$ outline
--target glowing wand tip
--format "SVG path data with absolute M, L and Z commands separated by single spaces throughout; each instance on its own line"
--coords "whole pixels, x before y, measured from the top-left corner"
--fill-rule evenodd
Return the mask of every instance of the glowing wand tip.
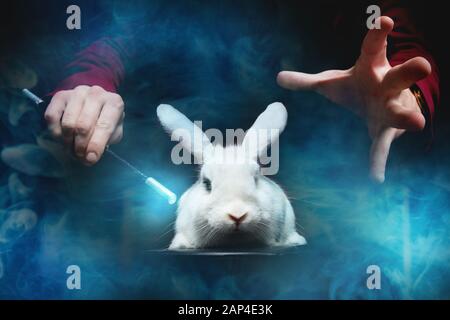
M 151 187 L 161 195 L 166 198 L 169 204 L 175 204 L 177 200 L 177 196 L 171 191 L 164 186 L 155 179 L 151 177 L 148 177 L 145 181 L 146 184 Z
M 143 173 L 124 159 L 108 148 L 110 147 L 107 145 L 105 151 L 121 162 L 128 167 L 137 174 L 144 178 L 145 178 L 145 183 L 152 188 L 161 195 L 166 198 L 169 204 L 171 205 L 175 204 L 177 200 L 177 196 L 171 191 L 152 177 L 148 177 Z M 37 105 L 44 102 L 44 101 L 37 96 L 28 89 L 23 89 L 22 91 L 23 95 L 32 101 Z

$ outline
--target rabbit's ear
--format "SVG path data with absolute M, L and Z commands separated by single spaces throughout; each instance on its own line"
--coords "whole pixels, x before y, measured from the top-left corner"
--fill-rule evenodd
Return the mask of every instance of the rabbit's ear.
M 287 111 L 283 104 L 279 102 L 276 102 L 269 105 L 264 112 L 260 114 L 250 129 L 246 133 L 243 143 L 243 146 L 249 149 L 253 157 L 257 157 L 263 153 L 268 147 L 270 145 L 274 143 L 278 140 L 279 136 L 286 126 L 287 120 Z
M 211 146 L 211 142 L 203 131 L 183 114 L 171 106 L 166 104 L 162 104 L 157 107 L 157 115 L 162 125 L 171 135 L 171 139 L 174 141 L 180 141 L 181 145 L 194 156 L 198 163 L 201 163 L 205 154 L 206 149 Z

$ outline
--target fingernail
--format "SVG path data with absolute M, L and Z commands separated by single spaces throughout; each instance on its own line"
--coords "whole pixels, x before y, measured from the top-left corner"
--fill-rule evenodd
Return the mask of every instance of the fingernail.
M 97 161 L 97 155 L 93 152 L 89 152 L 86 158 L 86 159 L 88 162 L 93 163 Z

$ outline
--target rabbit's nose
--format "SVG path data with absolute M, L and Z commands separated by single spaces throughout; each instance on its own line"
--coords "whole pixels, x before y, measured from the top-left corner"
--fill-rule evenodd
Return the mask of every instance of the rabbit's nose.
M 232 214 L 228 214 L 228 216 L 231 220 L 235 222 L 236 226 L 237 226 L 242 223 L 243 220 L 247 217 L 247 213 L 245 213 L 239 216 Z

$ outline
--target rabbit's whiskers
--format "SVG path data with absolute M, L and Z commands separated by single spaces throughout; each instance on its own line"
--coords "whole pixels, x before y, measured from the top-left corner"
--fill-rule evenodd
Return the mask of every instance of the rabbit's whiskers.
M 174 230 L 171 228 L 175 225 L 176 221 L 171 222 L 165 229 L 164 229 L 162 234 L 156 239 L 158 240 L 160 240 L 165 236 L 167 235 Z

